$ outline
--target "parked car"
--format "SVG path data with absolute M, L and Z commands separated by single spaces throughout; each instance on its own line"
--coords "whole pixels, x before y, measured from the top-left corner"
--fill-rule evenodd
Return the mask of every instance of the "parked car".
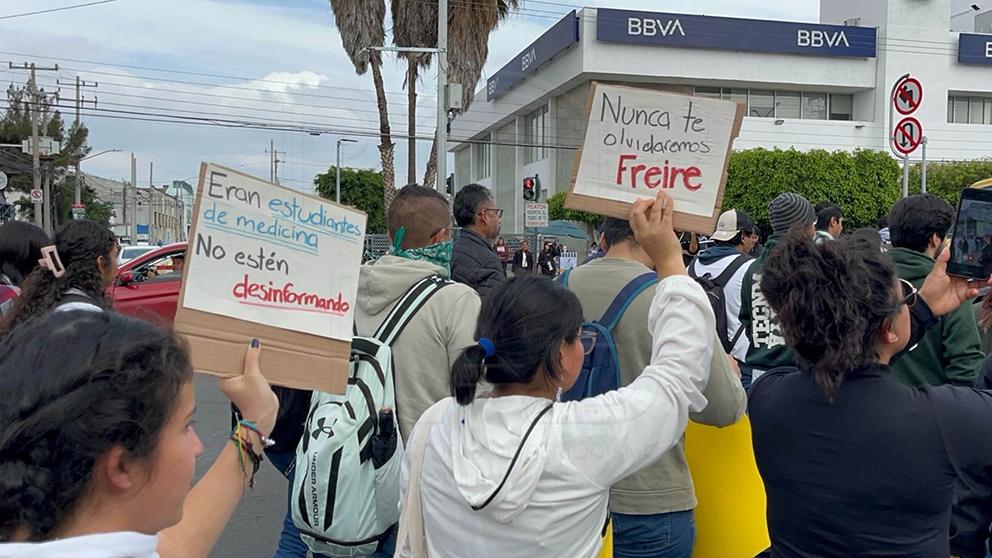
M 121 265 L 113 285 L 107 289 L 106 295 L 112 302 L 114 309 L 123 314 L 151 321 L 158 324 L 170 325 L 174 322 L 180 288 L 183 267 L 185 263 L 186 243 L 177 243 L 157 248 L 151 246 L 149 251 Z

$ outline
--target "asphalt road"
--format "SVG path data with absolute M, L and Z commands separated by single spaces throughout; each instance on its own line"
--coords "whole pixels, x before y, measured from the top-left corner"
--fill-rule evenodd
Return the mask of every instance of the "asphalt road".
M 218 558 L 269 558 L 273 555 L 281 529 L 286 503 L 287 480 L 266 460 L 256 477 L 255 488 L 245 495 L 211 555 Z M 196 430 L 204 446 L 204 451 L 197 463 L 197 477 L 202 476 L 211 465 L 228 440 L 231 432 L 229 401 L 217 387 L 217 378 L 196 373 L 194 380 L 197 399 Z

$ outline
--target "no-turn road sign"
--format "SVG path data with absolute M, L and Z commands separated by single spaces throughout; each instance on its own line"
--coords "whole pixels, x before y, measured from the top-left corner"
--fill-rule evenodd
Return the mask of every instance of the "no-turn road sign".
M 32 202 L 38 203 L 43 201 L 43 191 L 40 189 L 32 189 L 30 192 L 30 198 Z
M 896 150 L 903 155 L 907 156 L 914 152 L 919 146 L 923 139 L 923 131 L 921 123 L 916 118 L 910 117 L 906 117 L 899 122 L 893 131 L 893 144 Z
M 909 115 L 915 112 L 922 102 L 923 94 L 923 89 L 920 81 L 913 77 L 905 77 L 895 88 L 893 99 L 893 105 L 898 112 L 903 115 Z

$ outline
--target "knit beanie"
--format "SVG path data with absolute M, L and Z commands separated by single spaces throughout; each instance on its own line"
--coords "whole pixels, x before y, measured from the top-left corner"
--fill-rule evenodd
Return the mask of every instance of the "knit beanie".
M 784 233 L 789 231 L 796 224 L 811 225 L 816 222 L 816 214 L 813 207 L 809 201 L 801 195 L 789 192 L 781 194 L 771 201 L 768 207 L 769 219 L 774 233 Z

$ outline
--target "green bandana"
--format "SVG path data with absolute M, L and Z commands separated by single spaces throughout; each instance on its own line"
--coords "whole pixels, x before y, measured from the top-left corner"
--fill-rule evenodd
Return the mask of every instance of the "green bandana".
M 423 247 L 406 250 L 402 249 L 401 245 L 405 235 L 405 228 L 400 226 L 395 235 L 391 252 L 393 255 L 411 260 L 424 261 L 434 264 L 444 269 L 446 276 L 450 276 L 451 268 L 450 270 L 453 248 L 453 242 L 449 240 Z

